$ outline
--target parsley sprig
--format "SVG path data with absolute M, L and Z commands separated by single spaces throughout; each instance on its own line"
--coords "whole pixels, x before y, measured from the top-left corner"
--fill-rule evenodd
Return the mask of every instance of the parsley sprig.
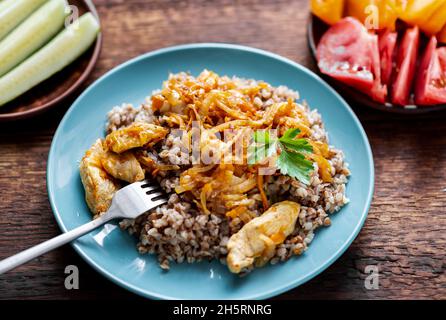
M 248 153 L 248 163 L 251 164 L 261 163 L 267 158 L 274 156 L 277 156 L 278 151 L 280 150 L 280 154 L 276 160 L 276 165 L 277 167 L 283 175 L 288 175 L 306 184 L 310 184 L 310 175 L 313 170 L 313 163 L 306 158 L 305 155 L 313 152 L 313 149 L 308 140 L 300 138 L 296 139 L 297 135 L 301 132 L 299 129 L 289 129 L 279 138 L 270 136 L 269 131 L 256 131 L 253 136 L 254 143 L 249 146 Z

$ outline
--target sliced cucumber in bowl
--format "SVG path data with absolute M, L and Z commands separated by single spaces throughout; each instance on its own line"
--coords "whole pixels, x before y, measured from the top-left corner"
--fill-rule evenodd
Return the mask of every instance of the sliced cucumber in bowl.
M 0 11 L 1 11 L 5 8 L 6 8 L 8 4 L 12 2 L 11 0 L 0 0 Z
M 1 10 L 6 9 L 6 7 L 12 3 L 13 3 L 14 0 L 0 0 L 0 11 L 3 11 Z
M 64 0 L 50 0 L 38 9 L 23 22 L 6 37 L 0 41 L 0 77 L 16 66 L 34 52 L 40 48 L 62 29 L 66 17 L 69 13 L 68 3 Z
M 95 40 L 100 28 L 96 18 L 90 13 L 86 13 L 81 17 L 65 29 L 46 45 L 0 79 L 0 106 L 5 104 L 10 101 L 19 96 L 64 68 L 86 51 Z
M 4 0 L 6 3 L 2 3 L 0 8 L 5 7 L 0 10 L 0 39 L 2 39 L 17 26 L 33 12 L 48 0 Z

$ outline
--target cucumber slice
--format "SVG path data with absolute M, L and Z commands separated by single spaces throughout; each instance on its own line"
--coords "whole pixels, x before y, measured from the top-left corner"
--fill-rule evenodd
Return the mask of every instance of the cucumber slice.
M 62 29 L 65 19 L 69 12 L 66 0 L 50 0 L 31 15 L 5 38 L 0 43 L 0 76 L 2 76 L 48 42 L 58 31 Z
M 100 28 L 96 19 L 91 13 L 87 13 L 75 21 L 46 45 L 14 69 L 5 75 L 0 80 L 0 106 L 12 100 L 48 78 L 68 65 L 89 48 L 96 38 Z
M 6 8 L 7 6 L 7 5 L 11 4 L 13 0 L 1 0 L 0 3 L 0 11 Z
M 5 0 L 1 0 L 0 3 L 0 11 L 4 9 L 9 4 L 7 3 L 11 3 L 11 1 Z
M 0 11 L 0 39 L 2 39 L 18 25 L 27 17 L 33 12 L 40 6 L 48 0 L 4 0 L 8 2 L 4 5 L 5 9 Z

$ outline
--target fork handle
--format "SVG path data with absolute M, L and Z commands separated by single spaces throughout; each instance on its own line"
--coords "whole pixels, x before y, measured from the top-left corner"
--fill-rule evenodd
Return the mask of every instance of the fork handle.
M 19 266 L 33 259 L 50 251 L 76 239 L 99 227 L 113 218 L 109 215 L 105 214 L 92 221 L 44 242 L 21 252 L 15 255 L 0 261 L 0 275 Z

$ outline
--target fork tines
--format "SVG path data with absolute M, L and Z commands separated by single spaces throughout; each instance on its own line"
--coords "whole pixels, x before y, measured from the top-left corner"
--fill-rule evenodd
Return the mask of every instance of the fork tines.
M 146 180 L 141 181 L 140 184 L 141 188 L 145 191 L 146 195 L 148 195 L 150 200 L 152 201 L 163 200 L 167 201 L 167 196 L 158 184 L 153 182 L 146 179 Z

